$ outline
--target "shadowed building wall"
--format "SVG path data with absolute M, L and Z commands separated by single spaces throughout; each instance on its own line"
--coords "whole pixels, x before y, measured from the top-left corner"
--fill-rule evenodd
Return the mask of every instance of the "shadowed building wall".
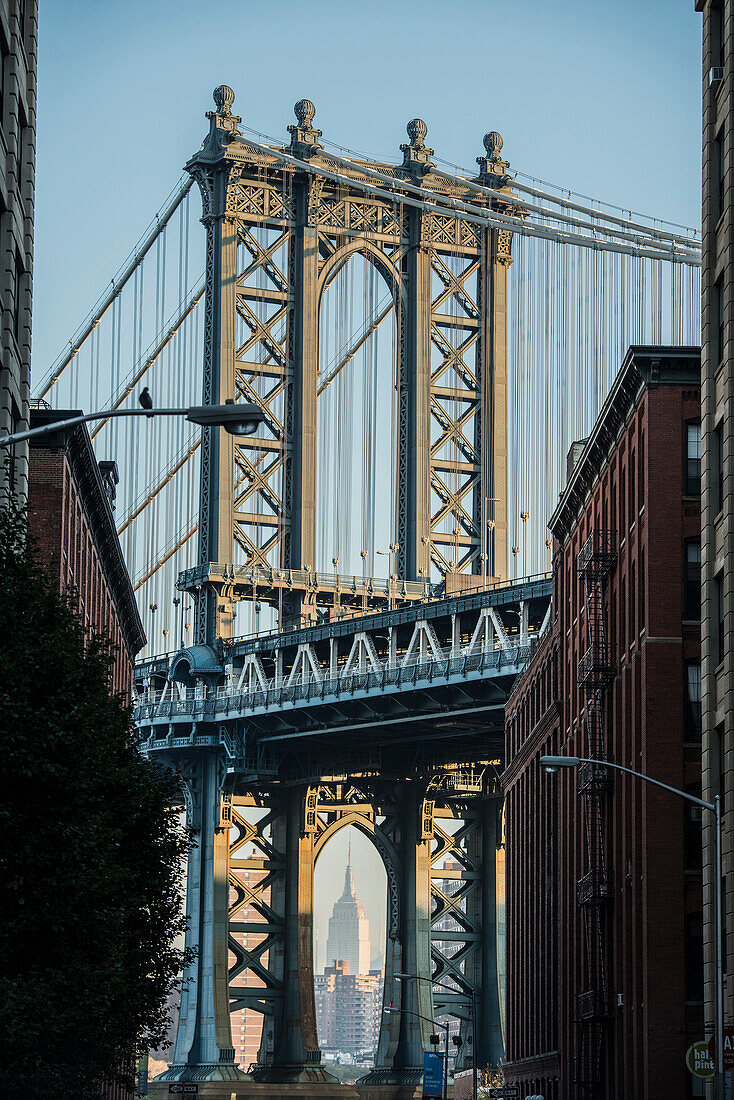
M 700 816 L 680 799 L 599 765 L 544 775 L 538 763 L 541 755 L 598 755 L 696 795 L 700 793 L 700 401 L 698 348 L 631 348 L 589 438 L 575 456 L 565 491 L 549 524 L 555 540 L 553 612 L 549 630 L 519 680 L 506 709 L 506 822 L 508 854 L 508 944 L 507 1079 L 551 1100 L 570 1100 L 577 1095 L 575 1080 L 599 1097 L 690 1096 L 691 1079 L 685 1067 L 685 1049 L 703 1033 Z M 589 753 L 589 724 L 593 719 L 580 665 L 590 649 L 591 606 L 579 568 L 579 556 L 589 547 L 609 546 L 612 559 L 598 613 L 604 620 L 612 667 L 602 706 L 600 752 Z M 585 802 L 593 786 L 598 787 L 603 830 L 589 834 Z M 593 1058 L 581 1042 L 583 1027 L 594 1038 Z

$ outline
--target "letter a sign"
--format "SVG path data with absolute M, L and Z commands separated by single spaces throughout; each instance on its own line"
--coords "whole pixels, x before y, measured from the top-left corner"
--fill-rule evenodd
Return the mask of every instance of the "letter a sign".
M 723 1055 L 724 1071 L 734 1069 L 734 1028 L 729 1027 L 723 1029 L 724 1057 Z M 709 1040 L 708 1046 L 712 1060 L 716 1058 L 716 1041 L 715 1036 Z

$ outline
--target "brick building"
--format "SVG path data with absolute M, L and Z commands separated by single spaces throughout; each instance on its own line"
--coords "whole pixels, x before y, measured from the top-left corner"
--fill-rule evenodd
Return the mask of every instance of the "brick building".
M 0 187 L 0 436 L 28 428 L 31 346 L 31 304 L 35 181 L 36 76 L 38 0 L 0 0 Z M 20 443 L 10 452 L 8 467 L 0 461 L 0 495 L 8 486 L 24 498 L 27 487 L 27 443 Z
M 76 592 L 77 609 L 85 629 L 106 634 L 112 641 L 117 657 L 113 667 L 112 690 L 130 695 L 134 657 L 145 643 L 145 636 L 115 527 L 113 511 L 116 468 L 114 463 L 97 463 L 85 425 L 70 430 L 47 433 L 30 440 L 28 513 L 30 531 L 37 544 L 39 559 L 58 584 L 59 592 Z M 31 427 L 73 414 L 39 409 L 31 414 Z
M 587 441 L 572 450 L 567 484 L 549 526 L 554 538 L 554 603 L 549 628 L 517 684 L 506 708 L 506 797 L 508 974 L 506 1038 L 508 1082 L 553 1100 L 583 1095 L 616 1098 L 696 1095 L 684 1061 L 687 1046 L 703 1036 L 702 925 L 700 818 L 692 805 L 640 781 L 594 764 L 545 776 L 538 765 L 541 755 L 600 756 L 696 794 L 701 790 L 700 586 L 700 365 L 698 348 L 632 347 Z

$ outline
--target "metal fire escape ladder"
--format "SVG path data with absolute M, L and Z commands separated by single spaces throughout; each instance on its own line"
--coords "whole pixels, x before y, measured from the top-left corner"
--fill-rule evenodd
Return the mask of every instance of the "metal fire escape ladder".
M 613 894 L 613 884 L 607 858 L 605 827 L 607 800 L 611 784 L 611 774 L 602 762 L 605 756 L 605 733 L 604 728 L 605 694 L 615 679 L 616 671 L 612 641 L 609 636 L 604 603 L 607 582 L 616 565 L 616 533 L 611 531 L 597 530 L 590 533 L 578 556 L 578 573 L 584 580 L 588 646 L 578 665 L 578 681 L 585 694 L 584 723 L 586 738 L 586 755 L 593 761 L 579 770 L 578 790 L 583 799 L 588 871 L 577 883 L 577 904 L 582 909 L 586 958 L 586 990 L 578 996 L 576 1005 L 577 1041 L 575 1068 L 576 1093 L 579 1098 L 600 1096 L 605 1047 L 613 1018 L 612 1000 L 608 984 L 607 947 L 608 910 Z

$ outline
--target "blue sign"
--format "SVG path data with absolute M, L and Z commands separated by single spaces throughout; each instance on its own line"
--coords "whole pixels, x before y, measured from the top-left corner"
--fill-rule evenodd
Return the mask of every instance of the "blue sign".
M 423 1098 L 443 1097 L 443 1074 L 444 1058 L 443 1054 L 432 1052 L 424 1052 L 423 1087 Z

